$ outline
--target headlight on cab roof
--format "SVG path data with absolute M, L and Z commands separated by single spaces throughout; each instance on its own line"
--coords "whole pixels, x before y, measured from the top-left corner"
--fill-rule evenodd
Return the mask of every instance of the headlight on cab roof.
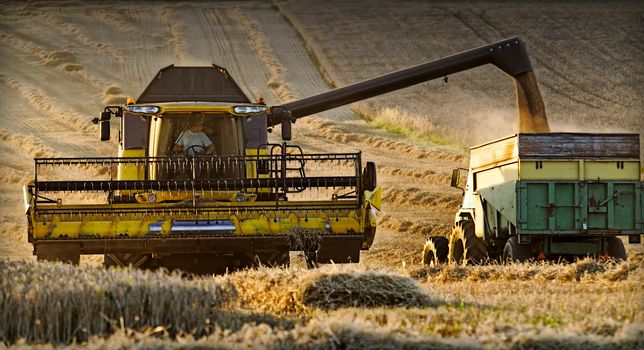
M 145 106 L 127 105 L 125 108 L 127 111 L 135 113 L 148 114 L 155 114 L 159 112 L 159 107 L 157 106 Z
M 265 106 L 235 106 L 233 109 L 234 112 L 238 114 L 248 114 L 265 112 L 268 108 Z

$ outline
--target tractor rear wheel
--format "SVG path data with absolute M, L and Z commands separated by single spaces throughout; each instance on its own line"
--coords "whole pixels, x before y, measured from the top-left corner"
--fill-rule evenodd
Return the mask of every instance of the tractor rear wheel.
M 623 242 L 617 237 L 607 237 L 606 240 L 607 248 L 607 252 L 608 256 L 614 259 L 619 260 L 627 260 L 627 256 Z
M 447 237 L 441 236 L 434 236 L 428 238 L 424 246 L 423 251 L 423 264 L 428 265 L 432 265 L 443 264 L 448 262 L 449 247 L 449 241 Z
M 471 264 L 480 264 L 488 259 L 488 255 L 487 248 L 484 242 L 475 235 L 474 225 L 473 221 L 462 221 L 455 225 L 450 236 L 449 247 L 449 259 L 450 263 L 454 263 L 462 265 Z
M 518 238 L 519 237 L 515 235 L 510 237 L 506 243 L 503 252 L 503 262 L 507 263 L 512 261 L 513 262 L 521 262 L 526 261 L 534 257 L 533 256 L 530 245 L 523 245 L 519 244 Z

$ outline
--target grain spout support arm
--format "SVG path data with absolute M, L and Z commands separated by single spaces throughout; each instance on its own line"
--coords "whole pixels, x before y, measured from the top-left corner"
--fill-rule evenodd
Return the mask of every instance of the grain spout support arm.
M 492 64 L 513 78 L 516 85 L 520 132 L 548 132 L 549 128 L 542 99 L 527 51 L 525 43 L 518 37 L 514 37 L 415 66 L 376 77 L 323 93 L 284 104 L 272 107 L 269 119 L 269 126 L 276 125 L 287 119 L 293 121 L 299 118 L 397 90 L 487 64 Z

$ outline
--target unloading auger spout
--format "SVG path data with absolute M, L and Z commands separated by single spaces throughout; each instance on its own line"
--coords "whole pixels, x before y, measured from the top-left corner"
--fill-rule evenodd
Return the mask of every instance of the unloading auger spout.
M 269 126 L 280 124 L 285 120 L 293 121 L 299 118 L 404 88 L 487 64 L 492 64 L 513 78 L 516 84 L 519 125 L 519 132 L 548 132 L 549 128 L 544 105 L 527 51 L 525 43 L 518 37 L 513 37 L 422 64 L 369 79 L 323 93 L 273 107 L 269 116 Z

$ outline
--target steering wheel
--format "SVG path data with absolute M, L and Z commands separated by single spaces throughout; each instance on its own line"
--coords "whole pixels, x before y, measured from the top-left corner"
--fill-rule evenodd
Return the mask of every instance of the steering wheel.
M 199 154 L 204 154 L 207 152 L 207 148 L 201 145 L 192 145 L 185 150 L 185 155 L 187 156 L 191 156 Z M 192 153 L 191 151 L 192 149 Z

